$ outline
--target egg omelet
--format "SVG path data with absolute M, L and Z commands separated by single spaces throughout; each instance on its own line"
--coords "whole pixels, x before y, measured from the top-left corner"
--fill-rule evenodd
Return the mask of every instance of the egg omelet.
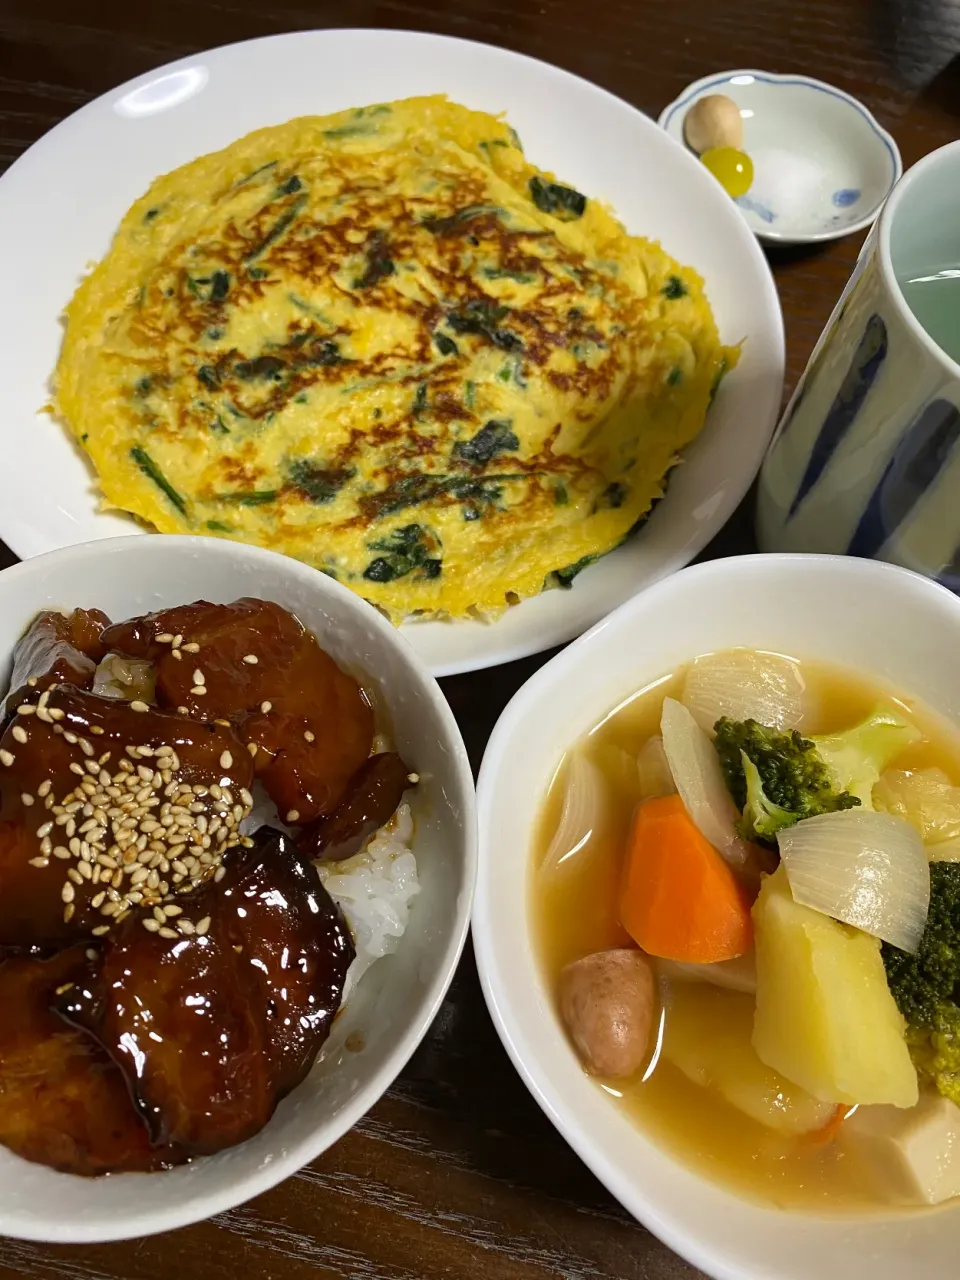
M 106 256 L 83 281 L 68 307 L 66 334 L 56 374 L 56 407 L 97 470 L 105 507 L 121 508 L 159 531 L 222 536 L 276 549 L 329 573 L 399 621 L 410 616 L 489 616 L 552 585 L 567 585 L 582 567 L 623 542 L 662 493 L 666 473 L 701 428 L 719 378 L 736 354 L 722 347 L 700 278 L 649 241 L 628 235 L 608 209 L 527 163 L 517 136 L 504 121 L 436 97 L 422 97 L 264 128 L 157 179 L 125 217 Z

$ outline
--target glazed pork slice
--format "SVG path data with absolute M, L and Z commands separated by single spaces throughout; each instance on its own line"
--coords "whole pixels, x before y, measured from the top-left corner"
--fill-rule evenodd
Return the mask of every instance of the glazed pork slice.
M 222 880 L 198 891 L 175 915 L 129 916 L 106 940 L 102 961 L 92 963 L 87 978 L 65 993 L 57 1007 L 63 1018 L 89 1032 L 120 1067 L 156 1144 L 176 1143 L 192 1154 L 209 1154 L 251 1137 L 268 1121 L 278 1103 L 309 1071 L 340 1005 L 346 972 L 355 950 L 340 913 L 321 885 L 315 869 L 280 832 L 263 828 L 249 850 L 232 853 Z
M 68 615 L 48 610 L 37 615 L 14 649 L 10 688 L 13 692 L 7 700 L 7 712 L 15 711 L 14 699 L 33 686 L 39 691 L 57 683 L 69 683 L 79 688 L 90 688 L 93 682 L 95 670 L 105 653 L 101 638 L 104 629 L 110 626 L 110 619 L 102 611 L 77 609 Z
M 397 753 L 383 752 L 369 757 L 353 777 L 340 801 L 332 813 L 304 826 L 297 839 L 298 846 L 308 857 L 343 860 L 358 852 L 366 840 L 389 820 L 399 806 L 405 791 L 417 781 Z
M 271 601 L 244 598 L 227 605 L 198 602 L 135 618 L 106 629 L 102 640 L 111 651 L 133 658 L 148 658 L 157 664 L 156 700 L 161 707 L 184 709 L 192 717 L 229 719 L 255 756 L 255 769 L 282 818 L 291 824 L 306 823 L 331 812 L 371 750 L 374 714 L 360 684 L 343 671 L 292 613 Z
M 103 934 L 129 909 L 142 909 L 188 893 L 216 874 L 225 853 L 243 840 L 238 825 L 251 810 L 252 758 L 229 725 L 207 724 L 131 702 L 101 697 L 63 684 L 47 690 L 30 689 L 0 737 L 0 947 L 54 946 Z
M 70 1173 L 85 1175 L 167 1168 L 186 1159 L 184 1153 L 172 1147 L 152 1147 L 145 1123 L 134 1108 L 122 1073 L 103 1050 L 86 1035 L 65 1025 L 49 1006 L 90 965 L 87 948 L 79 944 L 47 960 L 14 956 L 0 965 L 0 1142 L 22 1157 Z

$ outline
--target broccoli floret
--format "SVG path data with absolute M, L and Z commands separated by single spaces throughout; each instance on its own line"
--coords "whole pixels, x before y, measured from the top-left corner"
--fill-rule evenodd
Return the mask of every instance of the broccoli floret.
M 848 792 L 858 797 L 864 808 L 873 809 L 872 791 L 882 772 L 904 749 L 922 738 L 922 732 L 890 708 L 878 707 L 865 721 L 851 729 L 838 734 L 812 737 L 812 742 L 828 770 L 835 790 Z
M 860 800 L 834 786 L 830 772 L 812 742 L 795 730 L 783 731 L 762 725 L 752 719 L 738 722 L 724 716 L 715 724 L 715 743 L 728 788 L 742 815 L 739 829 L 744 838 L 775 847 L 776 832 L 804 818 L 857 806 Z M 749 772 L 745 760 L 753 767 Z
M 933 1028 L 943 1005 L 960 1003 L 960 863 L 935 861 L 930 863 L 930 902 L 925 928 L 916 955 L 910 955 L 886 942 L 882 949 L 889 987 L 902 1014 L 913 1027 Z
M 925 929 L 916 955 L 910 955 L 887 943 L 882 944 L 882 954 L 890 990 L 907 1023 L 907 1042 L 922 1083 L 934 1083 L 942 1094 L 960 1103 L 960 862 L 931 862 L 930 867 L 930 904 Z
M 944 1005 L 939 1009 L 934 1025 L 929 1028 L 907 1026 L 906 1038 L 912 1061 L 917 1070 L 921 1088 L 933 1086 L 944 1096 L 960 1105 L 960 1009 L 953 1005 Z
M 765 839 L 773 842 L 778 831 L 797 822 L 797 814 L 770 801 L 764 790 L 760 772 L 746 752 L 741 750 L 741 759 L 746 786 L 746 796 L 740 826 L 749 839 Z

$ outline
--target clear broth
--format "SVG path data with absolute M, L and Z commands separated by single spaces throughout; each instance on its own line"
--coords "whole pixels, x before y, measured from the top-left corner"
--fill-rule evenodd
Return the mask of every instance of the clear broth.
M 642 1074 L 629 1081 L 599 1082 L 615 1103 L 653 1139 L 699 1172 L 750 1198 L 785 1208 L 847 1211 L 882 1207 L 862 1169 L 848 1160 L 836 1145 L 777 1135 L 708 1089 L 693 1083 L 674 1065 L 655 1057 Z M 558 769 L 544 807 L 535 848 L 529 895 L 536 951 L 553 993 L 564 965 L 601 949 L 635 945 L 619 922 L 617 905 L 622 853 L 638 793 L 635 757 L 647 739 L 658 732 L 663 698 L 679 695 L 683 672 L 643 688 L 607 715 L 578 745 L 600 767 L 607 781 L 610 800 L 604 825 L 581 850 L 548 876 L 537 873 L 559 823 L 567 761 Z M 960 786 L 960 738 L 929 710 L 849 671 L 818 662 L 799 663 L 814 707 L 802 730 L 818 734 L 844 730 L 868 715 L 880 700 L 894 704 L 921 728 L 926 740 L 902 753 L 892 767 L 913 769 L 939 767 Z M 667 1018 L 693 984 L 670 982 L 662 1017 Z M 699 999 L 706 990 L 719 1005 L 744 999 L 743 995 L 696 983 Z

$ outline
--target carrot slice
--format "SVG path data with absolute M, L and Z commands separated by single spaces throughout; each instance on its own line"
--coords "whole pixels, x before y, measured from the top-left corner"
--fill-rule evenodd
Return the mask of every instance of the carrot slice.
M 677 794 L 643 802 L 635 813 L 629 838 L 620 902 L 620 915 L 623 926 L 645 952 L 662 958 L 695 963 L 710 963 L 734 958 L 745 953 L 752 944 L 753 934 L 749 898 L 728 864 L 696 827 Z
M 834 1111 L 830 1118 L 821 1128 L 804 1135 L 804 1140 L 808 1145 L 819 1146 L 824 1146 L 834 1141 L 838 1135 L 843 1123 L 855 1108 L 851 1108 L 848 1104 L 839 1104 Z

